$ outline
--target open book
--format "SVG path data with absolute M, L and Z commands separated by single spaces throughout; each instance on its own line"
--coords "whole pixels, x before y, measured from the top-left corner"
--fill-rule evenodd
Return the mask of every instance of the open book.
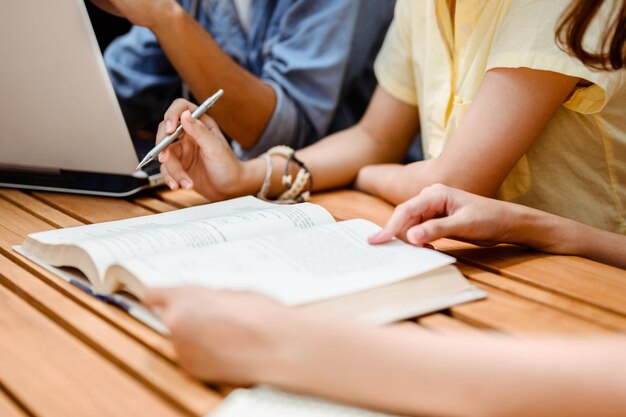
M 381 228 L 367 220 L 353 220 L 338 222 L 322 207 L 307 203 L 288 206 L 271 204 L 252 197 L 244 197 L 236 199 L 144 217 L 30 234 L 16 250 L 43 266 L 98 296 L 122 292 L 140 297 L 146 287 L 167 287 L 188 284 L 200 285 L 215 289 L 250 290 L 265 294 L 289 305 L 304 305 L 373 322 L 385 322 L 447 307 L 454 304 L 483 297 L 484 293 L 471 286 L 451 264 L 455 258 L 427 249 L 414 247 L 398 240 L 376 247 L 367 244 L 366 238 Z M 76 270 L 82 272 L 87 281 L 79 281 Z M 347 297 L 351 298 L 350 302 L 341 301 Z

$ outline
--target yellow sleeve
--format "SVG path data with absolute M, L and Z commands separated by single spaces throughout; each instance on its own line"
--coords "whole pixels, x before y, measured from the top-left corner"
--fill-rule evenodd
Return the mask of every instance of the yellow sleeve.
M 512 0 L 508 14 L 498 32 L 488 59 L 487 70 L 494 68 L 517 68 L 522 67 L 555 72 L 589 81 L 589 86 L 577 88 L 567 101 L 562 105 L 571 110 L 585 114 L 597 113 L 603 109 L 606 104 L 625 82 L 625 71 L 601 71 L 588 68 L 581 62 L 560 49 L 556 41 L 556 30 L 559 20 L 569 4 L 569 0 Z M 588 45 L 597 45 L 603 34 L 603 19 L 599 15 L 584 39 Z
M 414 75 L 411 38 L 410 19 L 412 15 L 411 4 L 413 0 L 399 0 L 396 5 L 394 20 L 391 24 L 382 47 L 374 64 L 375 75 L 380 86 L 387 92 L 396 98 L 410 105 L 417 105 L 417 95 Z

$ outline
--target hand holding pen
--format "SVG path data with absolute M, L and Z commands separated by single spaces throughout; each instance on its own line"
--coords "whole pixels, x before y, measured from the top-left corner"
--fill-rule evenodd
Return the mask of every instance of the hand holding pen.
M 243 162 L 237 157 L 215 121 L 208 114 L 202 114 L 198 119 L 194 119 L 191 114 L 198 106 L 183 99 L 176 99 L 165 113 L 165 121 L 160 124 L 157 136 L 158 142 L 174 129 L 171 125 L 166 128 L 166 121 L 180 120 L 184 130 L 179 141 L 171 145 L 158 155 L 164 181 L 170 189 L 193 189 L 212 201 L 217 201 L 229 198 L 256 193 L 262 184 L 265 171 L 265 163 L 263 159 Z
M 181 123 L 172 134 L 167 136 L 152 149 L 147 154 L 143 160 L 139 164 L 136 169 L 139 170 L 153 160 L 154 158 L 171 144 L 178 140 L 183 131 L 183 127 Z M 216 103 L 219 98 L 223 95 L 224 91 L 220 89 L 200 105 L 191 115 L 192 118 L 197 120 L 201 115 L 205 113 Z

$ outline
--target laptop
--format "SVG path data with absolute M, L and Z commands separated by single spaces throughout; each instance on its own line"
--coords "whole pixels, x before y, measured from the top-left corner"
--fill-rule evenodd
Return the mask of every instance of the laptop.
M 132 141 L 103 61 L 83 0 L 0 0 L 0 187 L 5 187 L 120 197 L 128 196 L 163 183 L 157 163 L 136 172 L 137 163 L 153 145 L 153 141 Z M 141 144 L 143 149 L 136 149 L 136 144 Z

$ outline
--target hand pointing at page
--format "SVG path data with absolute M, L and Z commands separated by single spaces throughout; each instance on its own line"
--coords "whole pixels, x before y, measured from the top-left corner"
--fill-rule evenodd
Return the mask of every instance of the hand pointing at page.
M 577 255 L 626 268 L 626 237 L 596 228 L 568 219 L 527 207 L 511 203 L 490 199 L 439 184 L 423 189 L 420 194 L 397 207 L 383 230 L 369 239 L 372 244 L 384 243 L 397 236 L 412 244 L 420 246 L 440 238 L 449 237 L 471 242 L 480 245 L 492 245 L 498 243 L 514 243 L 551 253 Z

